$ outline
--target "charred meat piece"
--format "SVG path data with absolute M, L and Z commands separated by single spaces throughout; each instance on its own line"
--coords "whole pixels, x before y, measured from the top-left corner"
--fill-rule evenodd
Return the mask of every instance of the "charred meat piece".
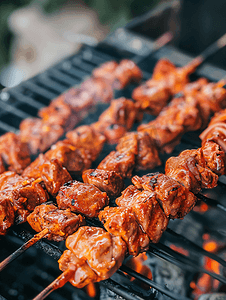
M 129 254 L 135 256 L 137 256 L 139 253 L 147 250 L 149 246 L 149 239 L 147 235 L 141 229 L 138 223 L 131 207 L 107 207 L 102 211 L 100 212 L 99 217 L 100 221 L 104 224 L 105 229 L 114 236 L 118 236 L 122 238 L 126 242 Z
M 215 114 L 211 120 L 207 129 L 202 132 L 200 136 L 201 141 L 202 139 L 202 143 L 203 145 L 206 141 L 211 140 L 217 143 L 221 147 L 224 152 L 226 152 L 226 109 L 223 110 Z
M 69 106 L 73 113 L 79 113 L 79 117 L 80 119 L 87 115 L 89 109 L 92 107 L 93 103 L 93 98 L 89 91 L 85 90 L 87 89 L 83 89 L 80 87 L 76 87 L 78 88 L 73 88 L 68 91 L 64 94 L 62 96 L 65 104 Z
M 96 160 L 102 150 L 103 147 L 106 140 L 106 138 L 100 133 L 96 131 L 95 131 L 93 127 L 88 125 L 84 125 L 79 127 L 74 130 L 67 133 L 66 136 L 72 145 L 74 145 L 77 149 L 80 148 L 84 149 L 86 153 L 86 155 L 90 156 L 91 160 L 94 161 Z
M 116 270 L 120 267 L 124 259 L 127 250 L 126 243 L 119 237 L 113 236 L 101 228 L 84 226 L 79 228 L 77 232 L 67 238 L 66 243 L 66 247 L 69 249 L 64 252 L 59 261 L 59 268 L 63 271 L 71 267 L 73 263 L 75 266 L 75 272 L 69 281 L 73 285 L 80 288 L 91 282 L 100 281 L 108 278 L 114 274 Z
M 130 60 L 124 59 L 119 64 L 114 61 L 111 61 L 103 64 L 98 68 L 94 70 L 93 75 L 94 77 L 105 78 L 106 78 L 113 87 L 113 88 L 117 89 L 121 89 L 127 86 L 129 83 L 134 82 L 139 82 L 142 78 L 142 72 L 134 62 Z
M 60 189 L 58 194 L 56 198 L 57 199 L 57 203 L 60 209 L 65 209 L 70 208 L 72 212 L 80 213 L 86 216 L 91 218 L 93 217 L 97 217 L 100 210 L 107 205 L 108 205 L 109 201 L 107 194 L 105 192 L 101 192 L 97 187 L 86 183 L 82 183 L 75 180 L 64 184 Z
M 64 240 L 70 235 L 77 231 L 80 226 L 85 225 L 85 220 L 81 215 L 77 215 L 71 212 L 70 209 L 62 210 L 58 209 L 55 205 L 51 204 L 47 205 L 48 204 L 43 204 L 36 207 L 32 213 L 27 217 L 27 220 L 30 225 L 36 232 L 40 232 L 45 229 L 49 229 L 49 233 L 45 237 L 49 239 L 49 240 L 60 241 Z
M 61 186 L 67 182 L 71 181 L 73 179 L 72 178 L 68 171 L 62 165 L 57 159 L 53 159 L 49 161 L 47 160 L 39 167 L 40 171 L 40 176 L 43 181 L 46 188 L 49 194 L 53 195 L 51 196 L 56 196 Z
M 60 141 L 53 145 L 49 151 L 45 154 L 45 158 L 49 160 L 57 158 L 56 159 L 63 165 L 61 166 L 65 167 L 70 174 L 79 173 L 81 173 L 84 168 L 84 161 L 81 155 L 80 149 L 76 149 L 76 147 L 72 145 L 69 141 L 65 140 L 64 141 Z
M 170 90 L 165 83 L 166 82 L 159 82 L 154 80 L 150 80 L 145 83 L 135 88 L 132 94 L 132 98 L 137 102 L 140 104 L 140 109 L 144 111 L 153 115 L 158 115 L 162 109 L 166 106 L 170 99 L 171 94 Z
M 166 229 L 169 221 L 156 199 L 156 193 L 145 190 L 139 190 L 134 185 L 130 185 L 122 192 L 122 196 L 116 199 L 116 204 L 121 207 L 126 208 L 130 207 L 133 211 L 139 224 L 144 232 L 145 232 L 153 243 L 158 243 L 163 233 Z
M 215 142 L 213 141 L 205 141 L 207 142 L 203 143 L 202 147 L 198 149 L 199 156 L 202 157 L 205 162 L 205 164 L 211 171 L 220 176 L 225 174 L 225 154 L 221 147 Z
M 64 102 L 64 98 L 61 96 L 52 101 L 49 106 L 45 107 L 40 110 L 38 114 L 46 124 L 58 125 L 62 127 L 67 131 L 72 129 L 80 120 L 80 118 L 72 112 L 71 108 L 66 104 Z
M 20 125 L 20 131 L 21 141 L 28 144 L 29 148 L 31 154 L 36 154 L 40 152 L 44 152 L 62 136 L 64 132 L 63 128 L 61 126 L 53 124 L 49 124 L 45 123 L 42 119 L 34 118 L 30 118 L 23 120 Z
M 19 178 L 18 174 L 14 173 L 16 172 L 9 171 L 7 171 L 1 174 L 0 175 L 0 190 L 5 189 L 8 185 L 8 183 L 12 180 L 13 182 L 14 178 Z
M 39 167 L 43 164 L 45 160 L 45 156 L 43 154 L 39 154 L 39 156 L 26 168 L 24 170 L 22 174 L 23 177 L 26 177 L 36 179 L 40 178 L 41 176 Z
M 199 192 L 202 188 L 213 188 L 217 186 L 218 176 L 209 169 L 206 165 L 202 151 L 198 150 L 186 150 L 180 153 L 179 157 L 172 157 L 167 160 L 166 164 L 165 173 L 169 176 L 181 183 L 191 191 L 195 193 Z
M 1 163 L 2 169 L 3 171 L 5 166 L 9 171 L 15 171 L 16 173 L 21 174 L 24 169 L 30 164 L 31 160 L 30 158 L 28 144 L 22 140 L 20 136 L 15 134 L 16 133 L 8 132 L 0 137 L 0 149 Z
M 36 206 L 42 204 L 48 200 L 48 195 L 38 182 L 34 181 L 34 179 L 29 179 L 15 174 L 15 176 L 11 177 L 2 185 L 1 192 L 1 196 L 9 199 L 13 203 L 16 214 L 16 222 L 18 223 L 25 222 L 28 215 L 32 211 L 33 211 Z
M 113 98 L 113 87 L 111 86 L 106 78 L 97 78 L 91 77 L 83 82 L 81 85 L 81 90 L 87 91 L 92 97 L 93 102 L 94 104 L 99 103 L 109 103 Z
M 138 145 L 137 136 L 137 132 L 128 132 L 121 138 L 120 138 L 119 142 L 116 147 L 116 150 L 122 153 L 126 152 L 130 152 L 136 155 L 138 154 Z
M 166 216 L 172 219 L 179 218 L 183 218 L 193 208 L 196 203 L 196 199 L 195 195 L 177 181 L 164 174 L 158 173 L 150 173 L 142 177 L 134 176 L 132 179 L 133 184 L 139 188 L 155 192 L 159 203 L 163 209 Z
M 139 109 L 137 105 L 132 102 L 132 101 L 122 97 L 116 100 L 112 100 L 110 107 L 101 114 L 99 118 L 98 122 L 93 124 L 93 128 L 97 131 L 105 135 L 108 142 L 112 144 L 117 143 L 122 136 L 129 130 L 130 130 L 135 122 L 139 115 Z
M 156 145 L 154 140 L 145 132 L 139 132 L 137 133 L 138 145 L 138 154 L 136 157 L 136 170 L 143 170 L 152 169 L 156 167 L 161 165 L 161 161 L 159 157 L 159 151 Z
M 4 162 L 1 156 L 0 157 L 0 174 L 4 173 L 5 171 L 6 173 L 6 170 Z
M 5 235 L 10 227 L 14 224 L 15 214 L 13 204 L 5 195 L 0 192 L 0 235 Z
M 97 169 L 103 170 L 114 171 L 120 174 L 123 178 L 128 177 L 129 179 L 132 175 L 132 172 L 135 165 L 135 155 L 132 153 L 125 153 L 117 151 L 111 151 L 101 162 L 98 166 Z
M 91 184 L 99 188 L 102 192 L 106 192 L 109 197 L 115 197 L 119 195 L 123 189 L 124 187 L 124 181 L 120 174 L 119 174 L 114 171 L 103 170 L 97 169 L 96 170 L 92 169 L 87 169 L 89 170 L 84 171 L 82 177 L 84 182 L 87 183 Z
M 200 129 L 202 125 L 202 120 L 200 117 L 200 110 L 199 103 L 192 97 L 185 97 L 181 96 L 183 97 L 173 99 L 169 105 L 162 110 L 158 117 L 154 120 L 145 125 L 138 126 L 138 131 L 146 131 L 156 143 L 158 147 L 167 153 L 171 153 L 175 146 L 180 143 L 181 136 L 188 131 L 192 131 Z
M 129 83 L 134 82 L 140 82 L 143 76 L 141 71 L 137 65 L 132 61 L 127 59 L 125 59 L 121 61 L 115 70 L 115 77 L 114 88 L 118 89 L 122 89 L 126 87 Z

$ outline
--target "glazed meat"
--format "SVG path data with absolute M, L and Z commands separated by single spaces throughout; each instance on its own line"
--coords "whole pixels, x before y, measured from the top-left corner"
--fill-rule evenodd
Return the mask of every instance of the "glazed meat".
M 69 281 L 73 285 L 79 288 L 81 288 L 91 282 L 97 282 L 108 278 L 113 275 L 116 270 L 120 267 L 124 259 L 127 248 L 125 242 L 118 236 L 113 236 L 102 228 L 84 226 L 79 228 L 77 232 L 67 238 L 66 242 L 66 246 L 69 250 L 65 251 L 58 262 L 60 270 L 65 271 L 73 265 L 76 266 L 75 271 Z
M 51 196 L 56 196 L 61 186 L 67 182 L 71 181 L 72 179 L 71 175 L 68 173 L 67 169 L 63 167 L 61 163 L 56 159 L 49 160 L 51 161 L 46 160 L 43 163 L 39 168 L 40 172 L 40 176 L 43 181 L 46 188 L 49 194 L 53 195 Z
M 2 185 L 1 192 L 1 197 L 9 199 L 13 203 L 16 214 L 16 222 L 18 223 L 25 222 L 28 215 L 31 211 L 33 211 L 36 206 L 47 201 L 49 196 L 47 194 L 38 182 L 34 181 L 34 179 L 28 179 L 16 174 L 14 176 L 10 176 L 6 182 Z
M 99 217 L 100 221 L 104 224 L 105 229 L 114 236 L 119 236 L 125 241 L 130 255 L 137 256 L 139 253 L 147 250 L 149 246 L 149 239 L 147 235 L 141 229 L 138 223 L 131 207 L 107 207 L 102 211 L 100 212 Z
M 64 103 L 69 106 L 73 113 L 74 114 L 79 113 L 79 117 L 82 118 L 87 115 L 88 110 L 92 107 L 93 103 L 93 96 L 85 89 L 80 88 L 82 87 L 76 87 L 78 88 L 73 88 L 68 91 L 64 94 L 62 95 Z
M 83 181 L 86 183 L 92 184 L 93 185 L 103 192 L 106 192 L 109 197 L 115 197 L 119 195 L 123 189 L 124 187 L 124 181 L 120 174 L 119 174 L 114 171 L 103 170 L 97 169 L 96 170 L 92 169 L 87 169 L 89 170 L 84 171 L 82 175 Z
M 16 133 L 8 132 L 0 137 L 0 147 L 1 167 L 1 171 L 4 171 L 6 167 L 9 170 L 17 172 L 15 173 L 21 174 L 24 169 L 29 165 L 31 160 L 30 161 L 29 149 L 27 143 L 23 141 L 22 140 L 19 135 L 14 134 Z
M 142 189 L 155 192 L 159 203 L 163 209 L 166 216 L 172 219 L 179 218 L 183 218 L 193 208 L 196 203 L 196 199 L 195 195 L 177 181 L 164 174 L 158 173 L 150 173 L 142 177 L 134 176 L 132 179 L 133 184 L 139 189 L 143 188 Z
M 137 101 L 140 105 L 141 110 L 142 110 L 155 116 L 159 114 L 162 109 L 166 106 L 170 99 L 171 94 L 170 90 L 167 85 L 163 82 L 156 81 L 152 79 L 150 80 L 149 80 L 145 83 L 134 89 L 132 94 L 132 98 Z
M 126 152 L 130 152 L 136 155 L 138 154 L 138 147 L 137 132 L 129 132 L 124 135 L 124 136 L 120 138 L 119 142 L 116 147 L 116 150 L 122 153 Z
M 203 143 L 202 147 L 198 149 L 200 157 L 203 157 L 204 162 L 205 160 L 205 165 L 214 173 L 220 176 L 225 174 L 225 154 L 221 147 L 216 143 L 213 141 L 205 141 L 207 142 Z M 200 160 L 202 158 L 198 159 Z
M 125 153 L 117 151 L 111 151 L 101 162 L 98 166 L 97 169 L 103 170 L 114 171 L 120 174 L 123 178 L 128 177 L 130 178 L 132 176 L 132 172 L 135 165 L 135 155 L 132 153 Z
M 26 177 L 36 179 L 40 178 L 40 171 L 39 167 L 43 164 L 45 160 L 45 156 L 43 154 L 39 154 L 39 156 L 26 168 L 24 170 L 22 174 L 23 177 Z
M 30 118 L 23 120 L 20 125 L 20 133 L 21 141 L 28 144 L 29 148 L 31 154 L 36 154 L 40 152 L 44 152 L 62 136 L 64 132 L 63 128 L 61 126 L 53 124 L 49 124 L 45 123 L 42 119 L 34 118 Z
M 101 114 L 99 118 L 98 122 L 93 124 L 93 128 L 97 131 L 105 135 L 108 142 L 112 144 L 117 143 L 122 136 L 129 130 L 131 129 L 134 123 L 140 115 L 139 114 L 139 109 L 137 105 L 132 102 L 132 101 L 122 97 L 116 100 L 112 100 L 110 107 Z
M 145 132 L 139 132 L 137 133 L 138 147 L 138 154 L 136 157 L 136 170 L 143 170 L 152 169 L 156 167 L 161 165 L 161 161 L 159 157 L 159 151 L 156 145 L 154 140 Z
M 159 60 L 154 69 L 152 78 L 142 85 L 134 90 L 132 95 L 133 99 L 140 103 L 142 109 L 151 114 L 158 115 L 163 108 L 167 103 L 172 95 L 180 92 L 189 81 L 189 75 L 194 72 L 197 67 L 201 61 L 197 60 L 194 60 L 189 64 L 184 67 L 178 68 L 167 59 Z
M 3 235 L 5 235 L 10 227 L 14 224 L 15 214 L 13 204 L 5 195 L 0 193 L 0 236 Z
M 85 150 L 86 155 L 88 155 L 92 161 L 95 161 L 99 155 L 102 150 L 103 147 L 106 140 L 106 138 L 100 133 L 96 131 L 92 128 L 93 127 L 88 125 L 84 125 L 79 127 L 74 130 L 67 133 L 66 136 L 68 138 L 69 142 L 77 148 L 81 149 L 81 148 Z
M 96 68 L 93 72 L 93 76 L 96 77 L 103 78 L 107 79 L 112 86 L 117 89 L 121 89 L 127 86 L 129 83 L 134 82 L 139 82 L 142 78 L 142 73 L 141 71 L 134 62 L 130 60 L 124 59 L 119 64 L 114 61 L 111 61 L 103 64 L 98 68 Z
M 49 151 L 45 154 L 45 158 L 49 160 L 57 158 L 56 159 L 63 165 L 61 166 L 65 167 L 70 174 L 79 173 L 81 173 L 85 166 L 84 161 L 81 155 L 81 151 L 74 146 L 70 144 L 71 143 L 66 140 L 62 141 L 60 141 L 53 145 Z
M 116 204 L 121 207 L 126 208 L 130 207 L 133 211 L 139 224 L 144 232 L 145 232 L 153 243 L 159 242 L 163 232 L 166 230 L 169 220 L 164 213 L 156 199 L 156 193 L 145 190 L 138 190 L 134 185 L 130 185 L 122 192 L 122 196 L 116 199 Z
M 47 205 L 48 204 L 43 204 L 36 207 L 32 213 L 27 217 L 27 220 L 30 225 L 36 232 L 40 232 L 45 229 L 49 229 L 49 233 L 45 237 L 49 239 L 49 240 L 60 241 L 64 240 L 70 235 L 77 231 L 80 226 L 85 225 L 85 220 L 81 215 L 77 215 L 71 212 L 70 209 L 62 210 L 58 209 L 55 205 L 51 204 Z
M 159 148 L 167 153 L 171 153 L 175 146 L 180 143 L 181 137 L 185 132 L 198 130 L 202 125 L 202 120 L 200 116 L 200 109 L 198 101 L 192 97 L 185 97 L 182 95 L 181 97 L 173 99 L 169 105 L 162 110 L 158 117 L 154 120 L 145 125 L 138 126 L 138 131 L 146 131 L 149 135 L 156 143 Z
M 61 96 L 51 101 L 50 105 L 41 109 L 38 113 L 38 114 L 46 124 L 58 125 L 62 127 L 67 131 L 72 129 L 80 120 L 80 119 L 77 115 L 73 114 L 73 113 L 69 105 L 65 104 L 62 96 Z
M 60 189 L 58 194 L 56 198 L 59 209 L 65 209 L 70 208 L 72 212 L 80 213 L 90 218 L 97 217 L 100 210 L 107 205 L 108 205 L 109 201 L 107 194 L 105 192 L 101 192 L 97 187 L 86 183 L 82 183 L 75 180 L 64 184 Z
M 176 180 L 181 183 L 193 193 L 197 193 L 203 188 L 212 188 L 217 186 L 218 176 L 211 171 L 206 165 L 203 155 L 200 151 L 194 150 L 184 150 L 180 155 L 176 157 L 172 157 L 167 160 L 165 170 L 166 175 L 170 176 Z
M 81 84 L 81 90 L 87 91 L 87 92 L 91 95 L 93 104 L 102 103 L 109 103 L 113 98 L 113 89 L 112 84 L 111 86 L 106 78 L 96 78 L 92 77 L 88 79 Z
M 202 143 L 203 145 L 206 141 L 211 140 L 217 143 L 221 147 L 224 152 L 226 152 L 226 109 L 223 110 L 215 114 L 213 118 L 211 120 L 207 129 L 202 132 L 200 136 L 201 141 L 202 139 Z

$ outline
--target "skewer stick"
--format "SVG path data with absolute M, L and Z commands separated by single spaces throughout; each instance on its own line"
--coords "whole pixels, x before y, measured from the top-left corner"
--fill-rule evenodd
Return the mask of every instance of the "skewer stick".
M 153 46 L 151 50 L 148 55 L 152 54 L 154 53 L 167 44 L 173 39 L 173 33 L 171 31 L 167 31 L 159 37 L 154 41 Z M 132 60 L 137 64 L 139 63 L 144 59 L 148 56 L 144 55 L 146 56 L 137 57 L 134 59 Z
M 33 245 L 45 236 L 49 231 L 48 227 L 37 234 L 32 238 L 25 243 L 19 248 L 4 260 L 0 263 L 0 271 L 2 271 L 7 265 L 18 257 Z
M 71 266 L 58 277 L 35 297 L 33 300 L 41 300 L 46 298 L 50 293 L 59 288 L 63 286 L 70 278 L 75 271 L 75 266 Z

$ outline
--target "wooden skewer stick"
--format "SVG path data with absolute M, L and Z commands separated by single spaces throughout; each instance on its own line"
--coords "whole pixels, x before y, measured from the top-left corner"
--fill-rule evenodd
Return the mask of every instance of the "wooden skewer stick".
M 50 284 L 32 300 L 42 300 L 46 298 L 50 293 L 57 289 L 61 287 L 68 281 L 75 271 L 76 266 L 71 266 L 65 271 Z
M 14 260 L 23 253 L 29 248 L 41 239 L 48 233 L 49 233 L 49 229 L 47 228 L 37 234 L 32 238 L 25 243 L 19 248 L 4 260 L 0 263 L 0 271 L 2 271 L 8 264 Z

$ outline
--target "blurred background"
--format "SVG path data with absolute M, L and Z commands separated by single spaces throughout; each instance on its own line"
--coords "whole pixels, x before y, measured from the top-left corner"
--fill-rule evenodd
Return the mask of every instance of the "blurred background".
M 140 0 L 86 0 L 84 1 L 76 0 L 0 0 L 0 81 L 3 86 L 11 86 L 19 83 L 22 79 L 26 79 L 47 68 L 54 63 L 71 54 L 78 50 L 82 42 L 94 45 L 101 40 L 111 31 L 126 24 L 130 20 L 136 16 L 141 14 L 155 6 L 160 0 L 143 0 L 140 6 Z
M 153 39 L 163 32 L 170 29 L 174 34 L 173 45 L 190 54 L 195 55 L 199 53 L 215 40 L 226 32 L 226 0 L 220 0 L 127 0 L 29 0 L 1 0 L 0 5 L 0 84 L 8 87 L 13 86 L 26 79 L 46 69 L 61 59 L 78 51 L 82 43 L 95 45 L 111 32 L 132 22 L 135 31 Z M 148 15 L 150 11 L 167 2 L 174 3 L 176 13 L 165 16 L 166 21 L 164 20 L 155 24 L 149 22 Z M 220 55 L 214 57 L 211 61 L 226 69 L 225 55 L 226 51 L 221 51 Z

